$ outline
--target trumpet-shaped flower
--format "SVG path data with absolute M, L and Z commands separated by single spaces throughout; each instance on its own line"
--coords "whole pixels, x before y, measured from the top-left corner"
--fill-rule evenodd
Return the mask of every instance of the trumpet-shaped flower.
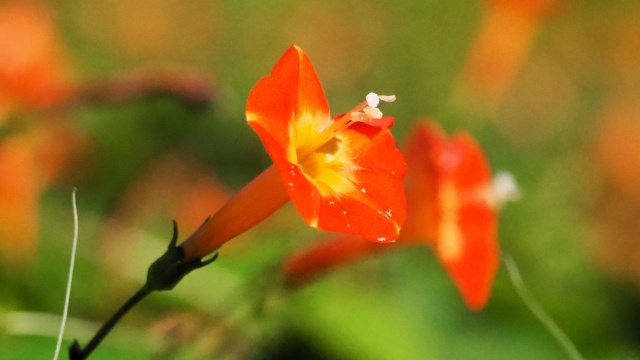
M 498 263 L 497 222 L 497 210 L 501 203 L 517 198 L 517 188 L 512 177 L 506 173 L 499 174 L 491 182 L 489 166 L 482 151 L 472 138 L 465 134 L 459 134 L 447 139 L 436 124 L 424 123 L 415 127 L 407 147 L 407 220 L 396 245 L 384 246 L 345 237 L 338 237 L 296 254 L 285 261 L 283 271 L 288 282 L 294 285 L 302 283 L 317 274 L 369 255 L 401 247 L 423 244 L 433 247 L 438 258 L 453 280 L 468 307 L 474 310 L 482 308 L 487 302 Z
M 198 258 L 210 252 L 263 219 L 291 199 L 306 222 L 313 227 L 323 230 L 362 235 L 366 239 L 383 242 L 395 240 L 405 219 L 405 199 L 402 181 L 405 173 L 405 162 L 389 130 L 393 123 L 393 118 L 384 117 L 377 107 L 380 101 L 393 101 L 396 97 L 368 94 L 366 100 L 347 113 L 331 118 L 325 95 L 310 60 L 300 48 L 292 45 L 274 67 L 270 75 L 261 79 L 251 91 L 247 102 L 246 113 L 248 123 L 260 137 L 272 159 L 274 164 L 244 188 L 182 245 L 187 259 Z
M 476 309 L 483 307 L 489 297 L 492 284 L 499 262 L 498 257 L 499 249 L 497 239 L 497 202 L 499 198 L 492 185 L 490 168 L 482 150 L 470 136 L 460 133 L 448 140 L 437 126 L 425 124 L 415 128 L 407 148 L 408 161 L 420 160 L 427 151 L 428 162 L 411 166 L 417 178 L 430 176 L 432 181 L 425 183 L 412 183 L 414 191 L 418 194 L 426 194 L 426 198 L 412 196 L 408 201 L 416 203 L 415 207 L 421 209 L 421 217 L 413 217 L 408 221 L 416 221 L 419 225 L 411 225 L 410 229 L 414 229 L 423 222 L 425 214 L 434 222 L 415 232 L 405 234 L 407 238 L 426 240 L 432 245 L 437 256 L 457 287 L 469 308 Z M 424 144 L 431 145 L 425 150 Z

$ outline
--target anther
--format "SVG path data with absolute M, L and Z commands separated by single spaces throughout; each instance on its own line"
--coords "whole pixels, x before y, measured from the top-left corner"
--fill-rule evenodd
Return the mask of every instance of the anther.
M 363 111 L 366 116 L 370 118 L 377 119 L 382 118 L 383 114 L 382 113 L 379 109 L 375 107 L 368 106 L 364 108 Z
M 375 93 L 372 92 L 366 95 L 366 101 L 368 106 L 374 108 L 375 108 L 379 105 L 380 97 Z

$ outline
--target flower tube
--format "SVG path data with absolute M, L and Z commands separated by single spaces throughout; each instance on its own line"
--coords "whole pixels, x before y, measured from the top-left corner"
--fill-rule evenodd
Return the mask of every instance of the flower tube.
M 299 47 L 291 46 L 274 67 L 270 75 L 261 79 L 249 94 L 246 110 L 247 121 L 263 142 L 274 164 L 243 188 L 208 221 L 182 244 L 186 260 L 198 259 L 215 250 L 227 241 L 257 224 L 291 199 L 306 222 L 311 226 L 321 230 L 356 234 L 370 240 L 382 242 L 396 240 L 406 215 L 403 181 L 405 170 L 405 162 L 389 130 L 393 123 L 393 118 L 383 117 L 377 106 L 380 101 L 393 101 L 396 97 L 368 94 L 366 100 L 348 112 L 332 119 L 324 93 L 314 69 L 306 54 Z

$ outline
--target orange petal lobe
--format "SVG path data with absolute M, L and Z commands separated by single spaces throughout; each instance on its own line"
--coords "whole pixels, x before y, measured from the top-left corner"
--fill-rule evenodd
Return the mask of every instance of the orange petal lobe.
M 317 133 L 331 121 L 329 113 L 329 108 L 323 90 L 311 63 L 306 54 L 299 47 L 291 46 L 276 64 L 272 70 L 270 76 L 262 78 L 251 91 L 247 102 L 246 111 L 248 123 L 259 135 L 275 164 L 282 170 L 288 166 L 285 162 L 297 162 L 296 146 L 301 140 L 297 136 L 304 136 L 306 132 Z
M 438 166 L 441 170 L 439 181 L 440 222 L 436 247 L 439 258 L 461 293 L 466 304 L 471 310 L 480 310 L 488 300 L 494 277 L 498 266 L 497 219 L 496 209 L 487 201 L 486 192 L 490 184 L 490 170 L 482 151 L 472 138 L 464 134 L 456 135 L 443 149 L 438 157 Z
M 367 124 L 384 130 L 389 129 L 393 126 L 395 121 L 393 117 L 383 117 L 379 118 L 366 118 L 362 120 L 362 122 Z
M 432 122 L 422 121 L 412 128 L 405 150 L 407 165 L 406 191 L 407 195 L 407 221 L 402 230 L 401 237 L 404 242 L 414 242 L 418 241 L 434 244 L 436 238 L 437 216 L 437 183 L 436 178 L 437 170 L 435 160 L 435 156 L 447 141 L 445 135 L 439 126 Z

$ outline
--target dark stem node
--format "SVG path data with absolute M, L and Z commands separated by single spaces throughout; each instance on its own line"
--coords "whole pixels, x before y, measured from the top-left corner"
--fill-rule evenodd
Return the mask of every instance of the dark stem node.
M 181 247 L 177 246 L 178 234 L 178 228 L 175 219 L 173 222 L 173 235 L 166 252 L 155 261 L 151 265 L 148 269 L 146 283 L 129 299 L 108 319 L 84 348 L 82 348 L 76 339 L 69 349 L 69 356 L 70 360 L 84 360 L 91 354 L 117 323 L 127 312 L 148 295 L 155 291 L 164 291 L 171 290 L 188 274 L 194 270 L 210 264 L 217 259 L 217 253 L 210 259 L 204 261 L 197 259 L 186 262 L 184 260 L 184 251 Z

